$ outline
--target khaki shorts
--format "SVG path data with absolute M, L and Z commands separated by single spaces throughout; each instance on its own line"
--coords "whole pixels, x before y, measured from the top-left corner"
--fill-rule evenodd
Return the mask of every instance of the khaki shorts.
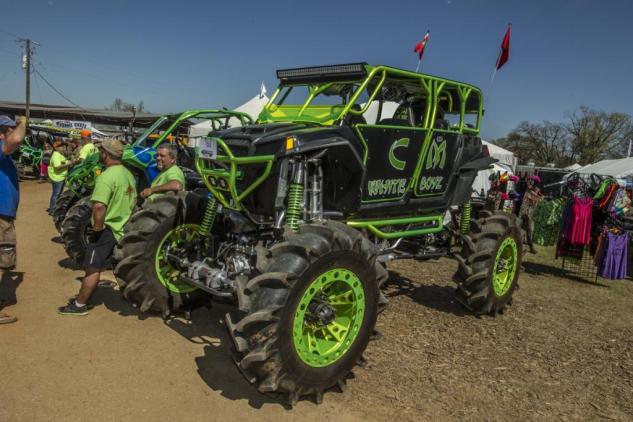
M 14 220 L 6 217 L 0 216 L 0 270 L 10 270 L 15 268 L 16 264 L 16 237 Z

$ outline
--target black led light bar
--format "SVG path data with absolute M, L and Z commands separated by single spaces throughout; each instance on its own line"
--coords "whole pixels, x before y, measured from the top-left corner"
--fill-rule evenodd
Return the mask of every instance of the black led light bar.
M 348 64 L 321 66 L 290 69 L 277 70 L 277 78 L 283 83 L 325 82 L 348 81 L 362 79 L 367 76 L 366 63 L 353 63 Z

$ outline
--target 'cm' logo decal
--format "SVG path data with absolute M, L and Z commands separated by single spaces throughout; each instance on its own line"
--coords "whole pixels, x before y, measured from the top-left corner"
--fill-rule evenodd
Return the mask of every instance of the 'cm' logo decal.
M 405 169 L 406 162 L 396 158 L 394 153 L 395 149 L 402 147 L 408 147 L 410 142 L 409 138 L 401 138 L 403 139 L 396 140 L 391 146 L 389 150 L 389 161 L 392 166 L 396 169 L 401 171 Z
M 446 157 L 446 141 L 441 137 L 437 137 L 439 138 L 434 139 L 430 146 L 430 148 L 426 160 L 425 168 L 426 170 L 438 168 L 443 169 L 445 165 Z

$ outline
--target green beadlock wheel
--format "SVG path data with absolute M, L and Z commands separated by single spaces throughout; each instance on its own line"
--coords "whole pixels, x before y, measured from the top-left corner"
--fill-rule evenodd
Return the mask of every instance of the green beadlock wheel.
M 506 294 L 511 286 L 516 272 L 518 259 L 518 248 L 515 239 L 511 237 L 507 237 L 500 245 L 496 255 L 493 270 L 493 289 L 496 296 L 500 297 Z
M 354 342 L 358 334 L 363 320 L 365 309 L 365 297 L 362 283 L 354 272 L 343 268 L 335 268 L 320 275 L 307 287 L 298 305 L 293 322 L 293 338 L 295 350 L 302 361 L 310 367 L 324 367 L 330 365 L 343 356 Z
M 179 277 L 181 272 L 179 269 L 173 267 L 166 257 L 167 251 L 172 250 L 177 250 L 182 243 L 187 242 L 191 242 L 199 236 L 199 230 L 200 226 L 195 224 L 180 225 L 167 232 L 160 242 L 155 255 L 155 269 L 159 282 L 169 290 L 175 293 L 188 293 L 196 290 L 198 288 L 187 283 L 179 281 Z

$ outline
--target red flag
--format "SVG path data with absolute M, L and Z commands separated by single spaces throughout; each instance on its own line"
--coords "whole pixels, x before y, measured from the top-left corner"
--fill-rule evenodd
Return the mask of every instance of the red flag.
M 510 24 L 508 27 L 502 42 L 501 45 L 501 51 L 497 61 L 496 70 L 498 70 L 507 62 L 509 58 L 510 48 L 510 39 L 512 27 Z
M 430 31 L 427 31 L 425 35 L 421 41 L 417 43 L 413 51 L 418 53 L 419 58 L 420 62 L 422 59 L 425 47 L 430 38 Z

